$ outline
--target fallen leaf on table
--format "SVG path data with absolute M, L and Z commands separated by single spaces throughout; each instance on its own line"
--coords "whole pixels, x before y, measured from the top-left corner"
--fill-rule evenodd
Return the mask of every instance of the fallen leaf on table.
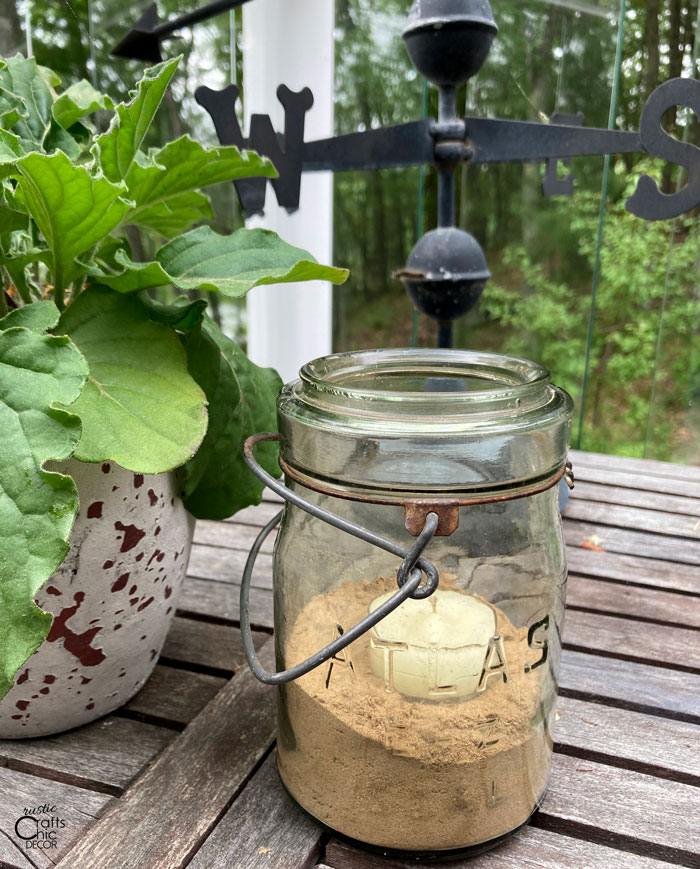
M 606 550 L 598 544 L 602 542 L 596 533 L 594 533 L 587 538 L 581 543 L 581 548 L 601 552 L 605 552 Z

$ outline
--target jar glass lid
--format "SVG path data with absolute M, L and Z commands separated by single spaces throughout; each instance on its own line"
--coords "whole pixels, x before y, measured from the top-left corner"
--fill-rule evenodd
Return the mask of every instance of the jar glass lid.
M 541 365 L 514 357 L 458 350 L 412 349 L 388 349 L 335 354 L 311 361 L 301 369 L 300 379 L 284 386 L 277 403 L 282 458 L 296 472 L 343 486 L 411 491 L 439 490 L 453 492 L 516 485 L 554 473 L 565 461 L 572 407 L 571 399 L 564 391 L 550 383 L 548 370 Z

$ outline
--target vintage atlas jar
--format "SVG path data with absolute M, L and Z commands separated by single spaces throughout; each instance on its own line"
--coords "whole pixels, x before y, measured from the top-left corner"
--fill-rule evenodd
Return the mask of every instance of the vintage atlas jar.
M 256 435 L 245 444 L 248 466 L 286 499 L 274 556 L 274 600 L 278 674 L 266 673 L 255 658 L 248 625 L 247 594 L 255 554 L 276 520 L 266 526 L 251 553 L 242 585 L 241 621 L 249 662 L 259 679 L 278 685 L 278 766 L 283 783 L 302 808 L 335 833 L 386 854 L 437 859 L 486 849 L 525 823 L 543 799 L 550 765 L 565 596 L 566 569 L 558 502 L 558 480 L 571 478 L 566 458 L 572 403 L 567 393 L 550 383 L 547 369 L 519 358 L 452 350 L 380 350 L 331 355 L 308 363 L 278 398 L 280 455 L 286 486 L 268 476 L 252 457 L 255 444 L 278 436 Z

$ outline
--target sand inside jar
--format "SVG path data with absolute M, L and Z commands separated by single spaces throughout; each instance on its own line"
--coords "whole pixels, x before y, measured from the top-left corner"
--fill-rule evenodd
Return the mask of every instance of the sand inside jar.
M 541 669 L 525 672 L 525 665 L 537 660 L 540 652 L 527 646 L 527 626 L 515 628 L 501 610 L 492 606 L 507 660 L 508 681 L 500 675 L 489 678 L 486 690 L 469 699 L 420 700 L 389 691 L 371 671 L 369 637 L 363 636 L 348 647 L 350 666 L 338 661 L 326 664 L 281 688 L 278 763 L 284 784 L 303 807 L 326 825 L 345 835 L 370 844 L 400 850 L 429 851 L 467 847 L 507 833 L 526 821 L 544 792 L 552 746 L 541 701 Z M 366 615 L 369 601 L 396 587 L 394 578 L 349 582 L 313 598 L 300 613 L 289 632 L 285 648 L 285 666 L 296 664 L 330 641 L 335 624 L 348 627 Z M 454 587 L 454 578 L 441 574 L 441 588 Z

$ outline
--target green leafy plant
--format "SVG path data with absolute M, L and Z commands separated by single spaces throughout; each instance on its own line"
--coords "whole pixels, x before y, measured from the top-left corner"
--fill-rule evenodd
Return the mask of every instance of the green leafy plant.
M 138 473 L 158 473 L 178 469 L 185 504 L 196 517 L 223 518 L 260 499 L 261 486 L 243 469 L 241 443 L 252 432 L 275 428 L 274 398 L 282 382 L 273 370 L 256 367 L 206 314 L 206 301 L 179 297 L 169 305 L 153 300 L 147 290 L 167 285 L 240 297 L 259 284 L 318 279 L 341 283 L 348 273 L 316 263 L 310 255 L 264 230 L 240 230 L 224 237 L 199 222 L 214 216 L 202 187 L 249 176 L 275 177 L 275 169 L 266 158 L 231 147 L 206 148 L 186 136 L 145 152 L 142 144 L 177 64 L 177 59 L 148 69 L 128 102 L 117 105 L 83 81 L 62 90 L 56 75 L 19 55 L 0 61 L 0 589 L 0 698 L 10 689 L 15 674 L 46 637 L 52 618 L 35 604 L 34 595 L 65 558 L 79 502 L 74 480 L 47 467 L 45 463 L 70 457 L 89 463 L 111 461 Z M 135 262 L 123 229 L 130 224 L 165 241 L 151 262 Z M 114 112 L 106 132 L 95 133 L 88 116 L 95 111 Z M 260 458 L 270 472 L 276 469 L 270 445 Z

